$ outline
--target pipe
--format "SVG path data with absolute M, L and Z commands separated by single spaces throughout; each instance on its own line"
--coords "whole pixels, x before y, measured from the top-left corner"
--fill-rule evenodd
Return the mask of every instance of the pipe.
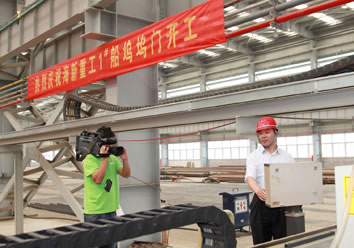
M 46 0 L 40 0 L 34 4 L 29 8 L 27 9 L 22 13 L 21 12 L 21 17 L 16 17 L 9 22 L 5 25 L 0 28 L 0 32 L 1 32 L 13 24 L 26 15 L 31 12 L 45 1 Z
M 25 87 L 27 85 L 18 85 L 16 86 L 11 88 L 0 92 L 0 95 L 6 94 L 7 93 L 18 89 L 21 88 Z
M 23 101 L 27 99 L 25 98 L 23 98 L 18 100 L 14 102 L 13 102 L 3 105 L 0 106 L 0 109 L 8 107 L 14 105 Z
M 17 94 L 14 95 L 5 99 L 1 100 L 0 99 L 0 104 L 2 104 L 6 102 L 10 102 L 10 100 L 12 100 L 17 101 L 15 100 L 21 97 L 26 97 L 26 93 L 28 92 L 24 91 L 26 92 L 21 91 L 17 91 Z
M 270 1 L 268 0 L 263 0 L 265 1 L 258 2 L 254 4 L 253 4 L 241 9 L 238 9 L 238 10 L 231 13 L 227 16 L 225 16 L 225 18 L 229 18 L 230 16 L 234 16 L 240 13 L 250 10 L 254 8 L 256 8 L 263 5 L 264 4 L 268 3 Z
M 224 5 L 224 8 L 230 7 L 231 6 L 244 0 L 235 0 L 230 2 L 229 2 Z
M 8 99 L 8 98 L 16 95 L 23 94 L 25 89 L 21 90 L 23 91 L 20 90 L 6 94 L 7 95 L 0 96 L 0 101 L 1 103 L 4 99 Z
M 276 22 L 279 23 L 287 22 L 288 21 L 297 18 L 301 17 L 306 16 L 313 13 L 319 12 L 323 10 L 329 9 L 334 7 L 348 3 L 354 1 L 352 0 L 335 0 L 333 1 L 317 5 L 309 8 L 303 9 L 290 13 L 284 15 L 276 18 Z
M 341 5 L 354 1 L 352 0 L 335 0 L 328 2 L 324 3 L 304 9 L 300 10 L 280 16 L 264 22 L 242 29 L 225 35 L 227 39 L 237 36 L 251 32 L 268 27 L 274 22 L 275 23 L 282 23 L 314 13 Z
M 226 34 L 226 39 L 227 39 L 238 36 L 255 31 L 261 29 L 265 28 L 270 26 L 270 23 L 274 22 L 274 18 L 268 21 L 251 26 L 237 31 L 235 32 L 230 33 Z
M 242 24 L 259 18 L 269 15 L 270 11 L 275 11 L 273 10 L 280 12 L 299 5 L 302 4 L 313 1 L 314 0 L 297 0 L 295 1 L 288 2 L 275 6 L 273 7 L 275 8 L 269 8 L 261 11 L 255 14 L 247 16 L 243 18 L 239 18 L 236 20 L 225 23 L 225 29 L 229 28 L 230 27 Z
M 0 87 L 0 91 L 2 91 L 2 90 L 12 86 L 20 83 L 26 80 L 22 79 L 19 79 L 21 80 L 18 80 L 12 83 L 6 85 L 2 87 Z

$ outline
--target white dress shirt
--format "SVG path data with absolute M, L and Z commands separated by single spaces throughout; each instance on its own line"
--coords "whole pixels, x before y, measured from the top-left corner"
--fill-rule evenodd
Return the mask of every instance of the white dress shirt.
M 247 159 L 246 166 L 246 170 L 245 181 L 247 184 L 247 177 L 251 176 L 255 179 L 259 187 L 265 190 L 264 173 L 264 164 L 285 163 L 294 163 L 295 161 L 289 153 L 282 149 L 278 147 L 276 151 L 271 154 L 266 151 L 263 147 L 259 147 L 258 149 L 251 153 Z

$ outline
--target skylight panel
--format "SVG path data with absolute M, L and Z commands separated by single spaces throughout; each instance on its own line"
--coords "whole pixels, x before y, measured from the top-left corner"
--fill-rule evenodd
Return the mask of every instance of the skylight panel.
M 322 21 L 331 26 L 341 23 L 340 21 L 334 18 L 323 13 L 314 13 L 309 16 L 311 16 L 316 18 Z
M 215 57 L 220 56 L 220 54 L 210 51 L 208 51 L 204 49 L 200 50 L 199 49 L 198 53 L 206 55 L 211 57 Z
M 252 33 L 248 33 L 241 36 L 243 36 L 249 37 L 249 38 L 258 40 L 259 41 L 263 43 L 268 43 L 274 40 L 268 38 L 261 35 L 256 34 Z
M 275 27 L 269 27 L 267 28 L 274 31 L 276 30 L 276 32 L 282 33 L 290 37 L 298 35 L 299 34 L 290 30 L 284 31 L 286 30 L 278 29 L 273 28 Z
M 265 22 L 267 20 L 263 18 L 258 18 L 254 20 L 254 22 L 261 23 L 261 22 Z
M 236 26 L 232 26 L 232 27 L 226 29 L 226 32 L 232 32 L 240 29 Z
M 159 65 L 166 69 L 169 68 L 176 68 L 177 66 L 177 65 L 170 63 L 165 62 L 161 62 L 157 65 Z
M 227 46 L 220 44 L 218 44 L 214 46 L 217 48 L 224 49 L 225 49 L 229 51 L 233 51 L 236 52 L 236 50 L 230 47 L 227 47 Z
M 342 6 L 343 9 L 348 9 L 349 8 L 353 10 L 354 10 L 354 2 L 353 2 L 343 5 Z
M 293 7 L 299 10 L 307 8 L 309 6 L 306 4 L 300 4 L 300 5 Z
M 285 31 L 281 30 L 279 31 L 290 37 L 298 35 L 296 34 L 298 33 L 291 31 Z
M 226 8 L 225 7 L 224 11 L 226 14 L 230 14 L 236 11 L 237 10 L 234 6 L 230 6 Z
M 238 15 L 241 17 L 245 17 L 250 15 L 250 13 L 246 12 L 242 12 Z

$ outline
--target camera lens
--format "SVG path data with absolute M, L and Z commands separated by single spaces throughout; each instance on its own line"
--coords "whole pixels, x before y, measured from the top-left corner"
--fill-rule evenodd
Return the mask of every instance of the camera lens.
M 108 152 L 110 154 L 114 154 L 112 155 L 118 156 L 122 155 L 124 150 L 123 151 L 123 147 L 119 146 L 111 146 L 113 147 L 109 147 Z

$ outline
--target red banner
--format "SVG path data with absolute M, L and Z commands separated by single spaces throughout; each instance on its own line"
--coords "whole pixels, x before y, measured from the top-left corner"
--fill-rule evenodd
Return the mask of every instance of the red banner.
M 210 0 L 207 2 L 148 26 L 129 34 L 88 51 L 61 63 L 34 74 L 28 77 L 27 101 L 28 100 L 44 97 L 77 88 L 101 80 L 116 76 L 139 69 L 146 67 L 174 58 L 197 51 L 201 49 L 225 42 L 223 0 Z

